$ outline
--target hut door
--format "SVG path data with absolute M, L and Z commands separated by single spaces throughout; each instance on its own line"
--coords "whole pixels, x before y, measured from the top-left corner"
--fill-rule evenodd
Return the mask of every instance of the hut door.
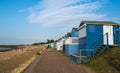
M 113 45 L 114 41 L 113 43 L 114 39 L 113 41 L 113 26 L 103 26 L 103 35 L 107 33 L 108 33 L 108 39 L 109 45 Z M 104 44 L 107 44 L 106 34 L 104 37 Z
M 114 26 L 114 43 L 120 45 L 120 26 Z

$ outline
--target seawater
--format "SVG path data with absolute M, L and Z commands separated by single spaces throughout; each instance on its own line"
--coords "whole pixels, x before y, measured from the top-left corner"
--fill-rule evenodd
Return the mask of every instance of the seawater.
M 0 46 L 0 51 L 3 50 L 9 50 L 13 48 L 1 48 Z

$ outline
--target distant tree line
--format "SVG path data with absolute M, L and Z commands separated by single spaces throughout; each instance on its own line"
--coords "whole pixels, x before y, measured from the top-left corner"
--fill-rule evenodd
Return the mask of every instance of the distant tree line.
M 49 39 L 45 42 L 34 43 L 31 45 L 41 45 L 45 44 L 54 43 L 54 40 L 53 39 Z

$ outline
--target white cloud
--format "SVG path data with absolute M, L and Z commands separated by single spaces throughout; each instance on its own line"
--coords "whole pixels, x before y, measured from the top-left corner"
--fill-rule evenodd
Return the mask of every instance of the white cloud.
M 100 9 L 100 7 L 101 9 L 104 3 L 104 0 L 95 0 L 97 1 L 93 0 L 43 0 L 41 1 L 36 5 L 32 7 L 28 8 L 25 10 L 20 10 L 20 12 L 22 12 L 26 11 L 30 13 L 29 17 L 28 15 L 29 22 L 35 24 L 33 23 L 38 24 L 39 24 L 45 27 L 50 28 L 50 29 L 46 29 L 50 32 L 49 33 L 45 33 L 48 34 L 49 34 L 49 36 L 45 35 L 41 35 L 41 37 L 44 36 L 48 36 L 47 37 L 43 39 L 50 38 L 50 36 L 51 35 L 52 38 L 53 36 L 53 35 L 58 37 L 61 36 L 62 36 L 69 31 L 71 31 L 72 27 L 76 27 L 80 24 L 81 20 L 105 20 L 105 16 L 107 15 L 103 14 L 97 14 L 96 11 Z M 55 31 L 50 31 L 51 27 L 52 28 L 57 30 Z
M 81 20 L 107 20 L 118 21 L 120 17 L 114 18 L 106 18 L 106 14 L 101 14 L 96 12 L 101 9 L 107 1 L 108 0 L 41 0 L 39 3 L 32 7 L 25 9 L 20 10 L 17 12 L 26 12 L 26 11 L 30 13 L 30 15 L 28 17 L 29 22 L 35 24 L 33 23 L 37 24 L 35 23 L 42 25 L 45 30 L 41 29 L 40 30 L 42 35 L 41 35 L 36 38 L 40 39 L 39 38 L 43 40 L 52 38 L 58 39 L 56 38 L 63 36 L 65 34 L 69 31 L 71 31 L 72 27 L 76 27 L 80 25 Z
M 101 0 L 94 1 L 92 0 L 84 1 L 86 0 L 42 0 L 44 1 L 40 2 L 35 6 L 27 9 L 31 13 L 28 17 L 28 18 L 31 24 L 32 23 L 36 23 L 40 24 L 44 26 L 56 26 L 68 24 L 70 25 L 75 24 L 79 24 L 82 19 L 87 20 L 95 20 L 104 19 L 105 14 L 97 14 L 94 12 L 102 7 L 102 3 Z

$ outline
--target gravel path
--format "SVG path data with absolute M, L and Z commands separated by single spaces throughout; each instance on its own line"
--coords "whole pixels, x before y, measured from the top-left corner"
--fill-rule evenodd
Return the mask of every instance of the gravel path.
M 42 55 L 37 57 L 35 61 L 23 72 L 26 73 L 88 73 L 86 69 L 80 65 L 79 65 L 75 63 L 67 57 L 53 50 L 46 50 Z

